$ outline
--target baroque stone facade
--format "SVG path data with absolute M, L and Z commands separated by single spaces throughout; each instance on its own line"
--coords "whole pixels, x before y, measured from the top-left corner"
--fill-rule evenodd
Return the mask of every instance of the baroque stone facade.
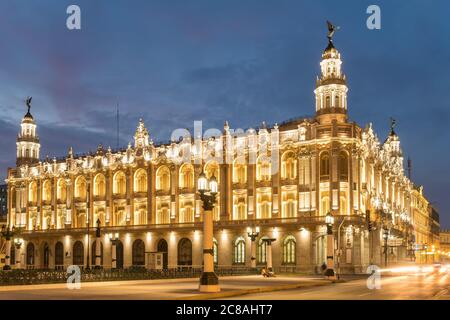
M 244 133 L 234 133 L 226 122 L 220 135 L 208 138 L 192 137 L 185 131 L 178 141 L 159 145 L 153 143 L 143 121 L 139 121 L 134 137 L 134 144 L 123 150 L 104 149 L 101 145 L 95 154 L 75 155 L 71 149 L 63 159 L 39 161 L 40 143 L 32 115 L 28 112 L 23 119 L 17 143 L 17 167 L 9 170 L 7 179 L 9 199 L 9 224 L 22 228 L 23 247 L 14 254 L 23 256 L 20 267 L 37 268 L 57 268 L 73 264 L 86 265 L 88 255 L 93 258 L 95 229 L 99 221 L 101 229 L 101 262 L 104 268 L 112 267 L 110 234 L 118 236 L 117 267 L 126 267 L 146 264 L 146 252 L 163 252 L 164 267 L 202 265 L 202 208 L 196 188 L 197 178 L 202 171 L 218 180 L 219 190 L 214 211 L 214 261 L 219 266 L 251 266 L 251 246 L 256 246 L 256 265 L 263 265 L 267 259 L 267 238 L 273 238 L 272 251 L 274 267 L 315 273 L 326 260 L 325 214 L 330 213 L 335 216 L 335 260 L 343 272 L 363 272 L 370 263 L 382 265 L 386 243 L 390 263 L 414 258 L 415 234 L 412 194 L 415 190 L 411 181 L 405 176 L 400 141 L 392 123 L 390 135 L 381 143 L 370 124 L 363 128 L 348 120 L 347 87 L 340 54 L 330 39 L 320 61 L 320 74 L 316 81 L 315 117 L 294 119 L 274 126 L 261 125 Z M 260 227 L 260 233 L 253 242 L 247 234 L 247 227 Z

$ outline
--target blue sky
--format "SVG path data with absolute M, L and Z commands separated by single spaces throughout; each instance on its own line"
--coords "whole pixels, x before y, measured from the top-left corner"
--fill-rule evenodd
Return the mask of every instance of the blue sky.
M 381 140 L 388 134 L 389 117 L 395 117 L 405 156 L 413 160 L 413 181 L 424 185 L 427 196 L 439 209 L 443 226 L 450 227 L 448 192 L 450 188 L 449 141 L 450 100 L 448 94 L 450 87 L 450 28 L 448 21 L 449 1 L 402 1 L 284 1 L 280 0 L 174 1 L 125 0 L 67 1 L 33 1 L 1 0 L 0 8 L 0 178 L 4 180 L 7 167 L 15 164 L 15 141 L 20 121 L 26 111 L 23 101 L 27 95 L 33 96 L 32 113 L 37 121 L 43 155 L 65 155 L 70 144 L 76 152 L 94 151 L 98 144 L 115 146 L 115 107 L 119 103 L 121 116 L 120 145 L 126 145 L 131 139 L 139 118 L 144 118 L 153 140 L 168 140 L 173 129 L 193 126 L 193 120 L 203 120 L 205 128 L 221 128 L 225 119 L 234 128 L 256 126 L 264 120 L 270 123 L 280 122 L 288 118 L 314 114 L 314 85 L 321 53 L 326 45 L 326 18 L 341 26 L 335 37 L 335 45 L 341 52 L 349 86 L 349 115 L 362 126 L 371 121 Z M 82 31 L 69 31 L 66 27 L 66 9 L 71 3 L 81 6 Z M 373 31 L 366 28 L 366 9 L 372 3 L 381 7 L 382 29 Z

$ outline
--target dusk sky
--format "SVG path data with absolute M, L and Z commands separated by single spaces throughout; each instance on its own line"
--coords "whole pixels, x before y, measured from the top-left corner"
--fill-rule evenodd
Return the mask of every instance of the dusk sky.
M 132 138 L 139 118 L 143 118 L 153 141 L 168 140 L 172 131 L 177 128 L 192 128 L 194 120 L 203 120 L 203 128 L 222 128 L 224 120 L 228 120 L 232 128 L 257 127 L 263 120 L 271 124 L 294 117 L 314 115 L 314 89 L 322 51 L 327 45 L 325 20 L 329 19 L 341 28 L 335 35 L 334 45 L 340 50 L 349 87 L 348 105 L 350 118 L 363 126 L 371 121 L 381 141 L 388 135 L 390 116 L 397 119 L 396 131 L 400 137 L 405 158 L 410 157 L 413 163 L 413 182 L 424 186 L 425 194 L 440 211 L 442 227 L 450 227 L 450 151 L 449 147 L 450 133 L 446 128 L 450 120 L 450 46 L 450 1 L 361 1 L 284 1 L 276 0 L 178 1 L 46 0 L 34 1 L 0 0 L 0 179 L 5 180 L 7 167 L 15 165 L 15 144 L 20 122 L 26 111 L 24 100 L 28 95 L 33 97 L 32 113 L 37 123 L 42 147 L 41 157 L 65 156 L 70 145 L 78 153 L 95 150 L 98 144 L 116 146 L 116 103 L 120 105 L 120 145 L 125 146 Z M 66 29 L 66 9 L 72 3 L 81 7 L 82 30 Z M 381 7 L 381 30 L 370 30 L 366 27 L 367 7 L 375 3 Z

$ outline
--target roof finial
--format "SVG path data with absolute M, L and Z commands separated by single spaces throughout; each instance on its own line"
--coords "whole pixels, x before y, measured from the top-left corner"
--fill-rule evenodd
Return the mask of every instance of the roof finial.
M 330 43 L 331 41 L 332 43 L 332 38 L 335 32 L 336 31 L 340 29 L 340 27 L 338 26 L 333 25 L 330 21 L 327 20 L 326 23 L 327 21 L 328 32 L 327 37 Z
M 394 129 L 396 125 L 396 120 L 394 118 L 390 117 L 390 128 L 391 130 L 390 135 L 396 135 L 395 131 L 394 130 Z

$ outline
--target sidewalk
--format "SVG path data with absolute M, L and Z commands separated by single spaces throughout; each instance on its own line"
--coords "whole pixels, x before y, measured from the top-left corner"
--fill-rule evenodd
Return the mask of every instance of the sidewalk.
M 53 299 L 64 300 L 68 299 L 93 300 L 113 299 L 120 300 L 185 300 L 218 299 L 256 293 L 320 286 L 329 285 L 331 281 L 318 277 L 298 276 L 278 276 L 274 278 L 264 278 L 258 274 L 250 276 L 233 276 L 220 278 L 221 292 L 212 294 L 198 293 L 198 278 L 161 280 L 142 280 L 81 283 L 81 290 L 69 290 L 65 284 L 50 284 L 0 287 L 0 300 L 18 300 L 37 299 L 42 300 Z

